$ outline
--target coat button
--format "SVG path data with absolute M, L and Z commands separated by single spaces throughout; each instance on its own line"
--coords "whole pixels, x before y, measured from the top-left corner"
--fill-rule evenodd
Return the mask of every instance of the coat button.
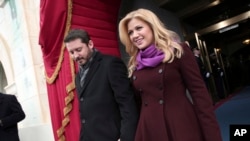
M 160 103 L 162 105 L 164 102 L 161 98 L 159 101 L 159 105 Z
M 80 98 L 80 101 L 83 102 L 84 100 L 84 98 Z
M 144 106 L 148 106 L 148 103 L 146 102 L 144 102 Z
M 85 118 L 84 120 L 83 118 L 81 121 L 82 124 L 85 124 L 86 122 Z
M 163 71 L 163 69 L 159 69 L 158 72 L 158 73 L 162 73 Z
M 133 76 L 133 80 L 136 80 L 136 76 Z

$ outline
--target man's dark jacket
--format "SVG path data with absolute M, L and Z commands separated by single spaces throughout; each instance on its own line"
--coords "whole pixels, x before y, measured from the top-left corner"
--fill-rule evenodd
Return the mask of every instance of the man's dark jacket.
M 0 125 L 0 140 L 3 141 L 19 141 L 18 130 L 18 128 L 17 123 L 25 118 L 25 114 L 20 104 L 17 100 L 17 98 L 13 95 L 6 94 L 0 93 L 0 119 L 2 123 Z
M 81 129 L 80 137 L 80 141 L 116 141 L 120 138 L 123 141 L 134 141 L 135 132 L 137 126 L 138 114 L 130 81 L 129 82 L 126 66 L 121 59 L 112 56 L 104 55 L 99 52 L 97 52 L 90 66 L 87 74 L 85 79 L 83 87 L 80 86 L 80 77 L 78 72 L 76 79 L 76 85 L 77 91 L 79 98 L 79 102 L 82 128 Z

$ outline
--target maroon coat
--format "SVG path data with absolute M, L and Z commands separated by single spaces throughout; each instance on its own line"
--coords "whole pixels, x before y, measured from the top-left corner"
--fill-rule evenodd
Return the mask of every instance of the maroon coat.
M 132 76 L 133 85 L 141 99 L 141 109 L 140 118 L 137 130 L 135 141 L 222 141 L 220 131 L 213 109 L 212 101 L 207 90 L 203 80 L 200 74 L 199 69 L 192 52 L 187 46 L 183 46 L 184 54 L 181 59 L 176 59 L 171 63 L 167 63 L 161 64 L 154 68 L 146 68 L 135 72 Z M 192 95 L 193 105 L 186 95 L 186 90 L 189 90 L 191 97 Z

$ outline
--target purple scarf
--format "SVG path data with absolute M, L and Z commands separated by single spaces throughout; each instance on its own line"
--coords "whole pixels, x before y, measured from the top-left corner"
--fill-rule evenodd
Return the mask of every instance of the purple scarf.
M 140 70 L 146 67 L 154 67 L 161 63 L 164 58 L 164 54 L 163 52 L 158 50 L 155 46 L 154 44 L 148 47 L 144 50 L 140 50 L 136 57 L 137 63 L 136 69 L 139 70 Z

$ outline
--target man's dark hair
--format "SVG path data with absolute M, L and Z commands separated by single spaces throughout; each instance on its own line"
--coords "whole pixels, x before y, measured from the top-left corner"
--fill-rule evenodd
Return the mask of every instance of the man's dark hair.
M 66 43 L 72 41 L 76 39 L 81 39 L 81 42 L 84 43 L 88 44 L 89 43 L 90 37 L 87 31 L 86 31 L 82 29 L 71 29 L 68 34 L 64 39 L 65 44 Z

